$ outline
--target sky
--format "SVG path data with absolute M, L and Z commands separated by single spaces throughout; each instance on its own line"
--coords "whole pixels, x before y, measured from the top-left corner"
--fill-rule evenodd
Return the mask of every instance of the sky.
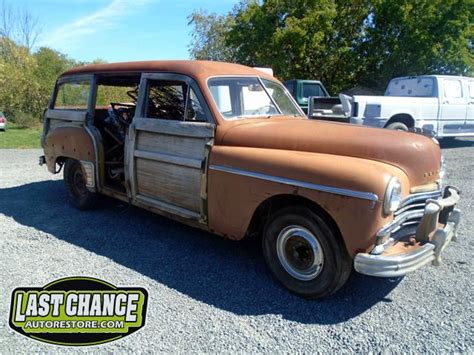
M 38 19 L 41 32 L 35 46 L 46 46 L 59 51 L 74 59 L 82 61 L 91 61 L 98 58 L 111 62 L 138 60 L 181 59 L 189 59 L 188 48 L 191 38 L 192 27 L 188 25 L 187 16 L 197 9 L 202 9 L 220 14 L 228 12 L 237 1 L 232 0 L 47 0 L 5 0 L 12 6 L 19 9 L 26 9 Z

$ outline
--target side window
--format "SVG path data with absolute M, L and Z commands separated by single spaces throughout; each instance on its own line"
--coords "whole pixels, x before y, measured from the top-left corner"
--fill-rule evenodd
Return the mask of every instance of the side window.
M 234 113 L 232 109 L 232 103 L 231 98 L 230 85 L 223 84 L 221 85 L 213 85 L 209 87 L 219 111 L 225 116 L 233 116 Z
M 54 104 L 54 109 L 77 110 L 87 110 L 89 97 L 90 93 L 90 81 L 83 81 L 81 82 L 67 82 L 60 84 L 57 93 Z
M 147 96 L 145 117 L 150 118 L 184 121 L 206 121 L 206 115 L 203 106 L 195 92 L 187 83 L 179 81 L 161 80 L 149 80 L 147 87 Z
M 444 83 L 444 96 L 447 98 L 462 98 L 462 88 L 461 81 L 457 80 L 445 80 Z
M 198 121 L 203 122 L 207 121 L 205 111 L 193 88 L 190 88 L 189 94 L 188 109 L 188 114 L 186 118 L 187 121 Z
M 245 86 L 242 87 L 241 95 L 242 97 L 243 115 L 248 115 L 265 114 L 267 107 L 269 110 L 269 112 L 277 112 L 277 110 L 270 98 L 267 94 L 262 86 L 259 83 L 251 85 Z
M 472 99 L 474 99 L 474 81 L 469 81 L 468 86 L 469 84 L 469 97 Z
M 312 96 L 316 96 L 319 97 L 324 96 L 324 94 L 320 85 L 318 84 L 303 84 L 303 98 L 308 98 Z

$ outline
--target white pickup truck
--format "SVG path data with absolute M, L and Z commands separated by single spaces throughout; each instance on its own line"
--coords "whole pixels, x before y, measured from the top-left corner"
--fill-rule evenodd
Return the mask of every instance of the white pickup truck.
M 407 130 L 414 127 L 430 130 L 438 137 L 474 136 L 474 78 L 455 76 L 425 75 L 427 76 L 405 77 L 395 78 L 390 81 L 384 96 L 357 96 L 350 97 L 341 95 L 342 106 L 350 110 L 350 123 L 401 130 Z

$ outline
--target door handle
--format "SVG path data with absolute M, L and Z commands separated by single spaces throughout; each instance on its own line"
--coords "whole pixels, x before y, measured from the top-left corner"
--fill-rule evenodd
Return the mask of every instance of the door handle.
M 447 100 L 442 103 L 444 104 L 450 104 L 450 102 L 451 101 Z

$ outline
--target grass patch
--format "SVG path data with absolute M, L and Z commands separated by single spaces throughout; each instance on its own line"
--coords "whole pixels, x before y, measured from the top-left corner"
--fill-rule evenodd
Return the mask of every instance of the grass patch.
M 41 126 L 36 127 L 32 128 L 22 128 L 12 123 L 7 123 L 7 127 L 6 131 L 0 131 L 0 149 L 20 149 L 41 148 L 40 139 L 42 128 Z

